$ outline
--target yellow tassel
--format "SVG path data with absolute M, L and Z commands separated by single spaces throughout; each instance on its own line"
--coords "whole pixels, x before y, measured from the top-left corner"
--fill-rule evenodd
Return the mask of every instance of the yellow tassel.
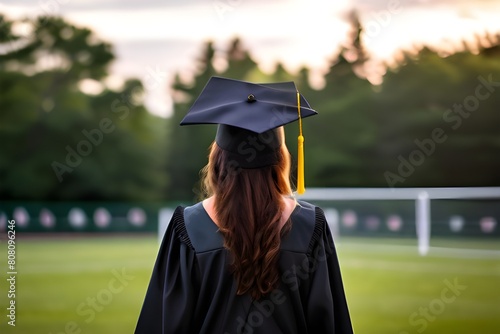
M 302 195 L 305 191 L 304 170 L 304 138 L 302 132 L 302 123 L 300 105 L 300 95 L 297 91 L 297 102 L 299 122 L 298 150 L 297 174 L 297 193 Z
M 297 179 L 297 193 L 302 195 L 305 191 L 304 178 L 304 150 L 303 148 L 304 138 L 301 134 L 298 137 L 298 159 L 297 174 L 298 172 Z

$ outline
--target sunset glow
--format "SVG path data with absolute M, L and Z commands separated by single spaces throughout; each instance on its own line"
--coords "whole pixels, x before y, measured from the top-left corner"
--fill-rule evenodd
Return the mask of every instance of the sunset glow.
M 48 13 L 61 15 L 73 23 L 93 29 L 99 37 L 109 41 L 114 45 L 118 57 L 112 68 L 115 84 L 119 78 L 134 76 L 144 80 L 151 68 L 159 68 L 165 78 L 164 87 L 168 87 L 168 83 L 176 72 L 191 73 L 194 69 L 193 64 L 205 41 L 213 40 L 217 49 L 224 50 L 231 38 L 238 36 L 264 71 L 271 71 L 277 62 L 283 63 L 288 70 L 295 71 L 304 65 L 310 67 L 314 76 L 319 79 L 337 54 L 349 31 L 349 26 L 345 18 L 350 10 L 357 9 L 364 29 L 363 39 L 365 46 L 375 63 L 395 64 L 401 55 L 401 50 L 414 50 L 426 45 L 441 51 L 444 55 L 461 49 L 465 40 L 473 50 L 478 41 L 487 46 L 486 34 L 494 35 L 500 32 L 500 3 L 491 1 L 449 1 L 401 0 L 375 1 L 347 0 L 331 2 L 323 0 L 311 2 L 294 0 L 254 1 L 237 0 L 189 1 L 182 5 L 162 2 L 142 4 L 131 2 L 108 1 L 103 3 L 96 1 L 53 1 L 51 6 L 43 5 L 33 0 L 3 2 L 0 11 L 11 17 L 33 16 Z M 148 92 L 146 102 L 154 113 L 166 116 L 171 112 L 170 99 L 164 88 Z M 374 76 L 380 76 L 382 69 L 374 67 Z

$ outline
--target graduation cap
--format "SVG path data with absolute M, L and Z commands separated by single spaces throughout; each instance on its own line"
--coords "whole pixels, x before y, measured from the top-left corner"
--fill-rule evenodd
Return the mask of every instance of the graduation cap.
M 235 161 L 242 168 L 259 168 L 277 163 L 277 152 L 283 140 L 281 133 L 277 128 L 297 120 L 299 120 L 297 193 L 304 193 L 304 166 L 302 126 L 302 118 L 318 114 L 300 94 L 293 82 L 286 82 L 259 84 L 213 76 L 208 82 L 180 124 L 184 125 L 199 124 L 219 124 L 215 140 L 218 146 L 229 153 L 231 160 Z

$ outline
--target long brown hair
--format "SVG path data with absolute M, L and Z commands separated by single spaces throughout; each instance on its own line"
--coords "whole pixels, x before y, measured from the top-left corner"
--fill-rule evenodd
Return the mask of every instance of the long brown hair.
M 278 286 L 279 274 L 277 266 L 281 238 L 290 228 L 290 220 L 282 228 L 280 223 L 285 204 L 283 197 L 292 194 L 289 178 L 290 172 L 290 155 L 283 140 L 281 147 L 278 151 L 278 164 L 254 169 L 245 169 L 239 168 L 228 158 L 228 153 L 220 148 L 215 142 L 211 145 L 208 163 L 202 171 L 202 185 L 205 197 L 215 196 L 214 209 L 219 228 L 224 237 L 224 246 L 229 251 L 231 258 L 230 268 L 238 284 L 237 294 L 249 293 L 256 300 L 267 294 Z

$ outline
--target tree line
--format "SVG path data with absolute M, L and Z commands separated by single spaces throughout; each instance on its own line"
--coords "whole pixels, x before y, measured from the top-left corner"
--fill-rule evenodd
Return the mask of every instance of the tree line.
M 373 86 L 364 76 L 371 60 L 362 43 L 363 30 L 358 20 L 354 18 L 349 42 L 332 60 L 321 90 L 310 86 L 308 67 L 291 74 L 279 63 L 271 74 L 263 72 L 239 39 L 232 39 L 225 50 L 216 50 L 212 42 L 205 42 L 197 59 L 197 70 L 188 82 L 175 75 L 170 89 L 174 102 L 173 114 L 168 120 L 150 114 L 143 104 L 144 83 L 137 79 L 130 79 L 119 89 L 112 89 L 103 84 L 98 93 L 89 93 L 81 88 L 82 82 L 102 83 L 115 56 L 111 45 L 101 40 L 89 29 L 77 27 L 57 17 L 40 17 L 30 22 L 32 29 L 28 36 L 16 36 L 13 26 L 19 22 L 0 16 L 0 88 L 0 197 L 4 200 L 128 200 L 160 201 L 194 200 L 198 194 L 199 171 L 207 162 L 208 147 L 215 135 L 216 126 L 179 127 L 179 123 L 210 77 L 214 75 L 256 82 L 294 81 L 302 94 L 320 114 L 304 121 L 307 187 L 406 187 L 435 186 L 487 186 L 500 185 L 500 72 L 500 36 L 482 36 L 473 49 L 467 45 L 453 54 L 444 56 L 439 51 L 424 47 L 416 53 L 406 53 L 396 67 L 388 67 L 381 84 Z M 295 162 L 298 126 L 286 125 L 287 144 Z M 227 65 L 221 70 L 214 66 L 216 52 L 222 53 Z

